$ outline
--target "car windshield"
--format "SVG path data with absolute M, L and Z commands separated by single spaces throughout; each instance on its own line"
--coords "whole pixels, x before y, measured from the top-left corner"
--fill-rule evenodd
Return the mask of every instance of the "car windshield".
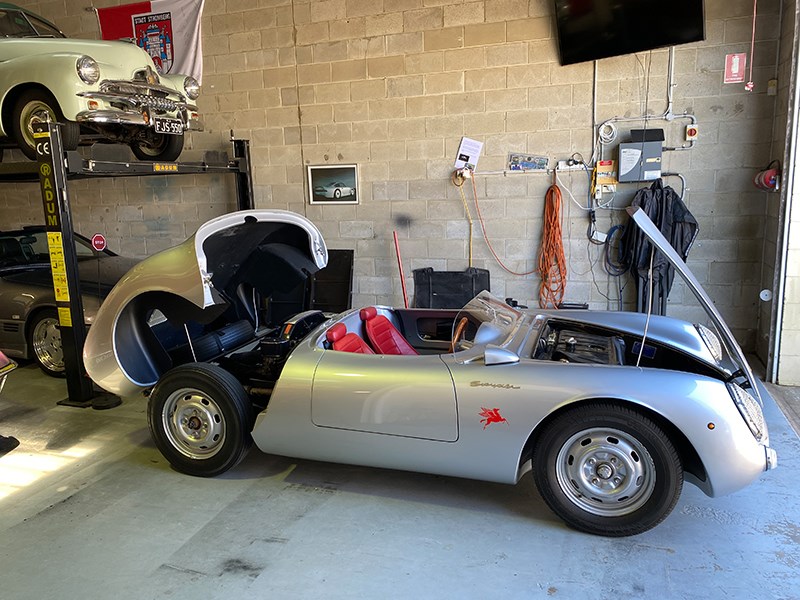
M 65 37 L 59 30 L 42 20 L 35 17 L 16 10 L 0 10 L 0 37 L 24 38 L 31 37 L 56 37 L 61 38 Z
M 524 315 L 487 291 L 482 291 L 465 305 L 458 314 L 453 324 L 453 339 L 458 342 L 456 350 L 462 350 L 478 344 L 491 344 L 501 346 L 505 345 L 513 336 L 517 330 Z

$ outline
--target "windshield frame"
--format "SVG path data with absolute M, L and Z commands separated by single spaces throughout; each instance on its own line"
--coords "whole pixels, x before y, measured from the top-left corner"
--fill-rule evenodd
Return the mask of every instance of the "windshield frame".
M 457 353 L 478 346 L 485 347 L 490 344 L 494 346 L 505 347 L 515 338 L 525 318 L 525 314 L 509 305 L 484 289 L 468 302 L 458 313 L 453 323 L 453 338 L 462 319 L 467 319 L 467 325 L 463 329 L 463 334 L 453 352 Z

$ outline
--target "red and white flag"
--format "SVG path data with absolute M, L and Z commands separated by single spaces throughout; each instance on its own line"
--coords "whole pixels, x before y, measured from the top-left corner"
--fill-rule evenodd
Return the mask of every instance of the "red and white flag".
M 201 19 L 204 0 L 152 0 L 148 2 L 141 2 L 114 7 L 97 9 L 101 38 L 107 40 L 116 40 L 122 38 L 134 39 L 135 43 L 149 53 L 162 73 L 176 74 L 181 73 L 191 75 L 201 82 L 202 76 L 202 44 Z

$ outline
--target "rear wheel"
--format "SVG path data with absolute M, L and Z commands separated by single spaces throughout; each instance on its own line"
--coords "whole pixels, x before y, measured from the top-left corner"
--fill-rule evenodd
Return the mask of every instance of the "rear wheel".
M 176 470 L 195 476 L 210 477 L 221 474 L 236 465 L 246 454 L 252 442 L 250 433 L 253 419 L 252 405 L 243 387 L 233 375 L 218 366 L 205 363 L 193 363 L 177 367 L 167 372 L 154 387 L 148 402 L 148 424 L 156 446 Z
M 682 488 L 683 470 L 675 448 L 661 428 L 651 420 L 629 408 L 604 403 L 578 407 L 557 417 L 538 438 L 533 455 L 534 478 L 540 493 L 550 508 L 571 527 L 589 533 L 614 537 L 638 534 L 653 528 L 667 517 L 676 504 Z
M 56 311 L 52 309 L 46 309 L 36 314 L 29 328 L 29 345 L 31 354 L 38 365 L 43 372 L 53 377 L 61 377 L 65 375 L 64 358 L 59 321 Z
M 33 136 L 33 124 L 51 121 L 56 121 L 62 123 L 61 131 L 62 145 L 65 150 L 76 150 L 80 139 L 80 126 L 75 122 L 66 120 L 63 115 L 54 97 L 47 91 L 40 89 L 31 89 L 22 93 L 17 100 L 13 108 L 10 135 L 23 153 L 30 159 L 36 159 L 36 143 Z
M 136 140 L 130 144 L 131 150 L 137 159 L 147 161 L 160 161 L 169 162 L 177 160 L 183 149 L 184 143 L 184 134 L 176 135 L 149 133 L 146 138 Z

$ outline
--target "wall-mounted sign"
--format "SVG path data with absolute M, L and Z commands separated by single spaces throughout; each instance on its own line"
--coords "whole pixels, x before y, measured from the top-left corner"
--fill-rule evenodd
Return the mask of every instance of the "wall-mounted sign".
M 727 54 L 725 61 L 724 84 L 738 83 L 743 83 L 745 80 L 745 70 L 747 57 L 746 53 L 736 53 L 734 54 Z

